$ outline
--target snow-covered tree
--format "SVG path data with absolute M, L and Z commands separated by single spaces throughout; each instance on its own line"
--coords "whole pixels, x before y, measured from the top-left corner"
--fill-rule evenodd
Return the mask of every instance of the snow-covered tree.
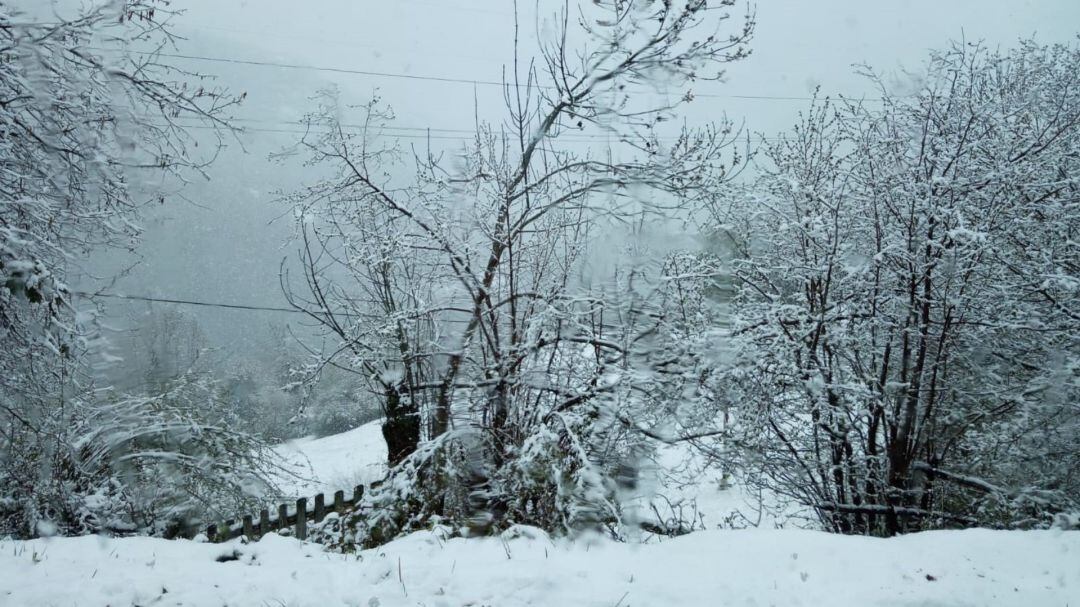
M 732 269 L 738 282 L 732 336 L 736 356 L 723 379 L 744 433 L 736 437 L 764 485 L 816 510 L 825 527 L 845 533 L 889 534 L 941 525 L 1046 525 L 1054 513 L 1077 507 L 1080 491 L 1073 464 L 1080 455 L 1078 400 L 1080 360 L 1080 250 L 1076 238 L 1080 226 L 1080 50 L 1075 46 L 1042 46 L 1027 41 L 1015 50 L 998 53 L 965 43 L 932 55 L 914 90 L 897 93 L 875 76 L 883 101 L 818 101 L 794 130 L 766 148 L 766 173 L 751 187 L 731 190 L 715 211 L 738 253 Z
M 633 408 L 657 395 L 656 378 L 678 367 L 658 354 L 662 331 L 676 315 L 696 323 L 695 312 L 665 308 L 663 288 L 692 281 L 675 260 L 642 268 L 623 262 L 613 272 L 590 263 L 612 225 L 687 218 L 740 157 L 732 152 L 732 127 L 658 134 L 692 95 L 680 89 L 671 102 L 636 93 L 647 87 L 682 88 L 697 79 L 718 79 L 722 65 L 745 57 L 754 19 L 733 17 L 734 1 L 707 4 L 701 0 L 628 2 L 615 0 L 564 8 L 538 63 L 516 64 L 504 88 L 507 115 L 502 125 L 477 124 L 477 137 L 447 162 L 431 149 L 414 153 L 415 180 L 395 180 L 400 152 L 379 136 L 391 113 L 376 102 L 363 107 L 360 131 L 341 125 L 343 110 L 332 100 L 309 117 L 309 133 L 300 144 L 316 164 L 332 167 L 334 176 L 288 199 L 296 210 L 303 282 L 285 283 L 292 303 L 323 325 L 336 340 L 325 362 L 356 369 L 384 399 L 391 463 L 400 465 L 375 496 L 378 512 L 391 512 L 386 528 L 370 528 L 373 542 L 437 515 L 468 522 L 479 532 L 523 521 L 560 529 L 616 523 L 620 514 L 613 498 L 615 470 L 640 437 Z M 566 136 L 587 128 L 610 135 L 615 147 L 602 153 L 583 149 Z M 595 281 L 582 277 L 590 265 Z
M 167 26 L 174 14 L 165 0 L 125 0 L 117 2 L 89 3 L 78 9 L 62 3 L 19 10 L 0 2 L 0 346 L 0 500 L 4 531 L 33 535 L 38 520 L 53 520 L 65 531 L 85 530 L 79 515 L 92 484 L 102 481 L 107 469 L 82 457 L 97 445 L 76 446 L 78 432 L 97 432 L 85 425 L 102 421 L 100 394 L 92 389 L 84 353 L 101 344 L 88 315 L 77 312 L 67 285 L 68 276 L 85 254 L 102 247 L 132 248 L 140 233 L 135 220 L 142 205 L 165 202 L 169 182 L 197 170 L 214 156 L 213 137 L 191 138 L 186 127 L 195 125 L 228 131 L 223 112 L 239 101 L 200 76 L 162 64 L 159 52 L 171 39 Z

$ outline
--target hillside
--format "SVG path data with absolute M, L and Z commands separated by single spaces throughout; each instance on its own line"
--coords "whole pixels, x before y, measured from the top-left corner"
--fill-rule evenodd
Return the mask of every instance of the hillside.
M 418 532 L 377 549 L 354 555 L 328 554 L 319 546 L 272 534 L 254 543 L 210 544 L 139 537 L 119 539 L 89 537 L 0 542 L 0 604 L 16 606 L 127 605 L 328 606 L 383 607 L 413 605 L 449 606 L 590 605 L 611 607 L 688 605 L 985 606 L 1072 605 L 1080 595 L 1080 532 L 1014 532 L 979 530 L 926 532 L 887 540 L 842 536 L 797 529 L 716 530 L 737 511 L 748 512 L 749 500 L 737 487 L 722 488 L 717 478 L 681 449 L 668 448 L 657 458 L 656 513 L 680 505 L 708 529 L 670 540 L 646 534 L 644 543 L 619 543 L 596 537 L 553 539 L 535 528 L 519 527 L 492 539 L 448 538 L 443 531 Z M 338 435 L 292 441 L 277 448 L 284 458 L 309 470 L 304 479 L 281 478 L 283 490 L 301 496 L 372 481 L 384 472 L 385 448 L 377 421 Z
M 381 434 L 380 421 L 374 421 L 346 432 L 321 438 L 307 437 L 286 442 L 275 448 L 285 466 L 294 471 L 296 476 L 281 474 L 274 480 L 284 495 L 290 497 L 303 497 L 340 489 L 349 490 L 357 484 L 368 484 L 382 477 L 385 472 L 386 446 Z

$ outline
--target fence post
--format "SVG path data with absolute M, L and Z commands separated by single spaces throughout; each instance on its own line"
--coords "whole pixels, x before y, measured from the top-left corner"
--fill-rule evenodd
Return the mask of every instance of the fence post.
M 235 519 L 228 519 L 225 523 L 225 528 L 224 532 L 220 534 L 222 541 L 227 541 L 233 538 L 233 527 L 235 523 Z
M 358 508 L 363 497 L 364 493 L 364 485 L 361 484 L 354 487 L 353 498 L 353 502 L 354 508 Z
M 209 542 L 213 543 L 217 541 L 217 524 L 209 524 L 206 530 L 206 534 Z
M 260 510 L 258 533 L 259 538 L 271 532 L 269 513 L 267 509 Z
M 306 514 L 306 498 L 299 498 L 296 502 L 297 509 L 295 533 L 296 538 L 300 540 L 305 540 L 307 535 Z
M 337 490 L 334 494 L 334 498 L 333 507 L 335 512 L 342 514 L 344 510 L 344 490 Z
M 325 511 L 324 494 L 320 493 L 314 497 L 314 523 L 319 523 L 325 518 Z
M 249 540 L 254 540 L 253 525 L 253 520 L 251 515 L 244 515 L 242 519 L 242 534 Z
M 287 504 L 279 504 L 278 510 L 277 529 L 281 530 L 285 529 L 289 527 L 288 522 L 288 508 Z

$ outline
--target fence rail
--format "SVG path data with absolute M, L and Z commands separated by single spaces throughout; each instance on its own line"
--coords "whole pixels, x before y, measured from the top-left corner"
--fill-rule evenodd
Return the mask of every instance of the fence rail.
M 348 507 L 360 504 L 364 493 L 364 485 L 356 485 L 351 496 L 346 498 L 343 489 L 332 493 L 332 500 L 328 505 L 324 492 L 314 496 L 312 506 L 308 506 L 308 498 L 299 498 L 294 503 L 284 503 L 277 506 L 276 513 L 272 518 L 270 509 L 264 509 L 259 512 L 257 520 L 251 515 L 244 515 L 239 523 L 234 519 L 226 521 L 223 525 L 211 524 L 206 528 L 205 533 L 210 542 L 222 542 L 245 535 L 250 540 L 256 540 L 269 533 L 285 529 L 292 528 L 295 537 L 302 540 L 306 539 L 308 524 L 316 524 L 322 522 L 331 511 L 342 515 Z

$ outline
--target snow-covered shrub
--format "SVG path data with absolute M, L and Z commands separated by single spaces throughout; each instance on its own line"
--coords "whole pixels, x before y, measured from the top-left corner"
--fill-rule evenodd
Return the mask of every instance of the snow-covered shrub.
M 60 534 L 109 533 L 189 534 L 209 521 L 230 518 L 237 512 L 258 510 L 263 496 L 275 492 L 266 479 L 276 465 L 268 446 L 255 437 L 224 425 L 222 402 L 218 401 L 213 383 L 196 377 L 182 376 L 160 393 L 147 396 L 120 396 L 103 400 L 70 402 L 64 424 L 44 416 L 51 434 L 39 435 L 23 432 L 18 441 L 3 445 L 2 456 L 0 533 L 22 536 L 35 535 L 43 523 Z
M 380 418 L 382 414 L 372 398 L 363 391 L 352 385 L 340 385 L 341 380 L 331 373 L 324 373 L 313 387 L 306 410 L 305 429 L 307 433 L 320 437 L 343 433 Z
M 101 395 L 94 390 L 84 353 L 99 345 L 76 310 L 67 283 L 69 264 L 98 248 L 131 249 L 141 232 L 135 220 L 141 206 L 151 200 L 165 203 L 165 193 L 151 188 L 189 169 L 197 170 L 215 154 L 212 138 L 205 138 L 199 151 L 180 119 L 193 118 L 203 127 L 227 129 L 221 113 L 238 101 L 190 72 L 170 69 L 153 53 L 126 54 L 125 47 L 158 48 L 168 39 L 169 3 L 161 0 L 121 0 L 116 2 L 46 5 L 39 3 L 0 3 L 0 154 L 0 534 L 77 533 L 105 527 L 116 519 L 137 527 L 142 523 L 112 511 L 118 503 L 130 507 L 135 486 L 113 481 L 107 461 L 86 456 L 99 446 L 79 439 L 97 430 L 86 425 L 92 419 L 100 421 Z M 146 413 L 146 428 L 155 427 L 158 413 Z M 109 40 L 116 52 L 94 49 Z M 143 427 L 131 422 L 132 441 Z
M 388 478 L 370 488 L 359 508 L 310 537 L 337 548 L 374 547 L 416 530 L 444 527 L 453 535 L 495 535 L 519 525 L 538 527 L 562 535 L 590 531 L 621 535 L 621 511 L 614 471 L 603 464 L 587 422 L 572 415 L 560 416 L 537 428 L 519 449 L 507 455 L 499 466 L 484 433 L 478 430 L 454 430 L 426 443 L 389 472 Z
M 448 433 L 433 441 L 427 443 L 392 469 L 387 478 L 372 485 L 365 494 L 361 504 L 357 504 L 345 517 L 314 527 L 309 539 L 337 549 L 347 551 L 381 545 L 401 535 L 440 524 L 444 520 L 457 518 L 462 521 L 467 517 L 466 494 L 458 480 L 464 476 L 460 472 L 466 468 L 463 456 L 462 445 L 469 440 L 464 433 Z
M 511 460 L 511 464 L 493 483 L 492 492 L 496 499 L 506 502 L 502 507 L 505 511 L 498 525 L 498 532 L 519 524 L 534 526 L 562 533 L 608 529 L 617 533 L 620 520 L 620 508 L 616 493 L 615 471 L 606 465 L 594 448 L 589 425 L 592 421 L 570 416 L 557 416 L 530 435 Z
M 148 396 L 123 398 L 94 408 L 76 442 L 84 466 L 106 473 L 128 491 L 132 523 L 141 531 L 164 534 L 177 524 L 198 527 L 211 521 L 258 509 L 264 496 L 273 494 L 274 490 L 268 479 L 277 465 L 269 446 L 253 435 L 231 428 L 214 383 L 202 378 L 181 376 L 164 392 Z
M 837 532 L 886 535 L 928 528 L 976 525 L 1046 527 L 1058 512 L 1073 511 L 1080 496 L 1076 462 L 1080 456 L 1080 338 L 1080 253 L 1075 236 L 1080 230 L 1080 46 L 1024 44 L 1012 51 L 994 52 L 966 43 L 932 54 L 915 93 L 894 94 L 881 78 L 870 76 L 884 97 L 882 105 L 818 100 L 792 131 L 765 146 L 767 162 L 754 186 L 734 188 L 718 208 L 718 222 L 737 252 L 731 266 L 737 280 L 729 362 L 717 370 L 740 426 L 738 444 L 754 462 L 752 481 L 815 510 L 823 526 Z

